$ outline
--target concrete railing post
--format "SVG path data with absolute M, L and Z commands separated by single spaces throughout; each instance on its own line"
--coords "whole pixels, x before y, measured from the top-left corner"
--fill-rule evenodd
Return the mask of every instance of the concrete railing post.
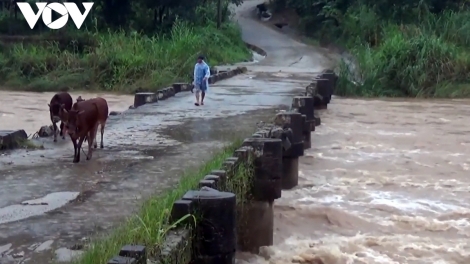
M 235 261 L 236 241 L 236 199 L 235 194 L 226 192 L 221 192 L 215 189 L 204 187 L 199 191 L 189 191 L 183 196 L 182 200 L 191 201 L 193 211 L 196 218 L 196 225 L 193 232 L 193 237 L 191 249 L 192 260 L 194 263 L 213 264 L 231 264 Z
M 316 81 L 315 81 L 311 83 L 306 87 L 305 96 L 313 98 L 314 102 L 314 110 L 317 109 L 321 109 L 322 96 L 318 94 L 317 83 Z M 315 110 L 314 112 L 315 126 L 319 126 L 321 124 L 321 120 L 319 116 L 316 115 Z
M 252 159 L 253 173 L 252 183 L 249 190 L 250 199 L 243 204 L 238 209 L 239 214 L 238 229 L 238 249 L 247 252 L 258 253 L 261 246 L 268 246 L 273 245 L 274 228 L 273 215 L 273 201 L 281 197 L 282 173 L 282 142 L 280 139 L 266 138 L 248 138 L 243 143 L 243 148 L 236 151 L 236 154 L 240 160 Z
M 292 108 L 299 112 L 301 114 L 306 116 L 306 120 L 307 122 L 311 122 L 311 131 L 315 131 L 315 121 L 314 123 L 315 118 L 314 99 L 313 97 L 309 96 L 297 96 L 293 98 L 292 104 Z
M 145 104 L 148 104 L 153 103 L 158 101 L 158 99 L 157 94 L 148 92 L 143 92 L 141 93 L 136 93 L 134 97 L 134 107 L 136 108 L 141 106 Z
M 321 76 L 322 79 L 327 79 L 329 82 L 328 88 L 329 86 L 328 94 L 326 102 L 328 104 L 330 103 L 332 95 L 334 94 L 338 78 L 334 72 L 323 72 Z
M 121 248 L 121 249 L 118 256 L 115 256 L 108 261 L 107 264 L 146 264 L 147 262 L 147 258 L 146 247 L 141 245 L 126 245 Z
M 312 124 L 314 128 L 315 126 L 314 120 L 312 121 L 307 121 L 307 119 L 305 115 L 302 115 L 303 129 L 302 128 L 303 140 L 304 150 L 312 148 L 311 147 L 311 130 Z
M 191 85 L 187 83 L 173 83 L 172 87 L 173 87 L 175 94 L 182 92 L 190 91 Z
M 292 108 L 296 110 L 305 117 L 304 124 L 302 132 L 303 133 L 304 149 L 308 149 L 311 148 L 311 132 L 315 130 L 315 126 L 314 103 L 314 98 L 307 96 L 297 96 L 293 98 Z
M 315 96 L 314 97 L 314 104 L 316 109 L 327 109 L 327 103 L 329 94 L 331 89 L 330 85 L 330 81 L 328 79 L 324 79 L 320 76 L 315 79 L 316 83 L 316 88 L 317 92 Z
M 106 263 L 109 264 L 137 264 L 136 260 L 133 258 L 124 257 L 120 256 L 114 256 Z
M 298 185 L 298 171 L 299 157 L 304 155 L 304 144 L 303 140 L 304 128 L 304 123 L 302 119 L 302 115 L 300 113 L 292 111 L 293 112 L 282 112 L 277 114 L 274 121 L 274 124 L 281 127 L 289 127 L 292 131 L 292 140 L 290 148 L 289 148 L 283 152 L 282 165 L 282 173 L 283 171 L 282 180 L 282 185 L 283 189 L 291 189 Z
M 120 256 L 125 257 L 132 258 L 136 259 L 136 264 L 147 264 L 147 258 L 146 247 L 141 245 L 126 245 L 121 248 L 121 249 L 119 253 Z

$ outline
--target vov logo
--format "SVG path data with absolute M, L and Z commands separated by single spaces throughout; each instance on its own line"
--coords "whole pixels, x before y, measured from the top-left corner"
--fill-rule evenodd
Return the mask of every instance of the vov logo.
M 33 29 L 42 14 L 42 19 L 44 23 L 48 28 L 53 29 L 58 29 L 62 28 L 67 24 L 69 15 L 79 30 L 90 11 L 94 3 L 90 2 L 86 2 L 82 3 L 85 9 L 83 15 L 76 4 L 72 2 L 54 3 L 39 2 L 35 3 L 39 11 L 35 14 L 31 7 L 29 3 L 25 2 L 18 2 L 17 4 L 21 12 L 22 13 L 31 29 Z M 53 11 L 61 15 L 61 17 L 52 22 L 52 11 Z

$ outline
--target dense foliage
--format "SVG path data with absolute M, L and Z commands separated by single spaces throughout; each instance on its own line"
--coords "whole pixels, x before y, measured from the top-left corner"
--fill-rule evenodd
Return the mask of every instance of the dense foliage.
M 470 78 L 470 14 L 467 1 L 461 0 L 381 0 L 377 1 L 367 0 L 274 0 L 276 9 L 294 8 L 300 16 L 303 29 L 309 36 L 345 45 L 354 58 L 356 66 L 349 62 L 343 64 L 341 68 L 342 78 L 338 91 L 339 95 L 360 96 L 414 96 L 457 97 L 470 95 L 470 88 L 466 84 Z
M 186 81 L 190 79 L 195 60 L 198 54 L 205 55 L 210 65 L 229 63 L 248 59 L 250 54 L 242 40 L 238 27 L 230 22 L 228 5 L 238 0 L 221 0 L 221 27 L 217 29 L 217 1 L 213 0 L 136 0 L 96 0 L 94 5 L 82 28 L 78 31 L 70 19 L 66 28 L 58 30 L 49 30 L 40 19 L 32 31 L 18 9 L 4 4 L 0 14 L 0 77 L 3 87 L 38 91 L 65 89 L 96 89 L 112 91 L 130 92 L 140 88 L 144 90 L 156 90 L 175 81 Z M 81 1 L 73 0 L 83 10 Z

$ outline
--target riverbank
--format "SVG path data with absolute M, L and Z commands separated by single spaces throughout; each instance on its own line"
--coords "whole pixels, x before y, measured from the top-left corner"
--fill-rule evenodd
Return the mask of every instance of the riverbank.
M 366 9 L 361 9 L 347 14 L 342 35 L 342 41 L 355 59 L 356 65 L 351 67 L 351 63 L 343 64 L 340 70 L 343 76 L 337 94 L 347 96 L 376 97 L 422 97 L 455 98 L 470 97 L 470 91 L 468 82 L 470 66 L 470 50 L 467 46 L 470 42 L 470 35 L 464 30 L 470 26 L 470 12 L 456 12 L 448 11 L 441 14 L 426 13 L 421 16 L 413 23 L 401 24 L 391 21 L 383 21 L 376 13 Z M 353 14 L 361 19 L 354 18 Z
M 48 41 L 22 41 L 4 40 L 0 60 L 0 72 L 2 89 L 39 92 L 63 90 L 69 91 L 80 90 L 107 92 L 132 93 L 137 90 L 155 91 L 176 82 L 190 81 L 192 77 L 192 69 L 198 55 L 203 54 L 210 66 L 226 64 L 249 60 L 252 54 L 242 40 L 239 27 L 231 23 L 224 23 L 221 29 L 216 29 L 212 23 L 202 27 L 194 27 L 182 22 L 174 23 L 169 37 L 149 37 L 135 33 L 111 32 L 106 33 L 86 32 L 71 36 L 67 35 L 59 36 L 50 34 L 43 38 L 58 40 L 52 43 Z
M 342 75 L 336 94 L 351 97 L 423 97 L 456 98 L 470 96 L 470 91 L 468 82 L 470 65 L 470 35 L 466 30 L 470 25 L 470 13 L 449 2 L 444 1 L 437 6 L 433 3 L 423 2 L 419 4 L 397 8 L 392 2 L 385 1 L 378 5 L 366 1 L 352 0 L 339 8 L 333 0 L 327 1 L 323 4 L 310 7 L 301 6 L 302 0 L 295 0 L 286 5 L 279 1 L 273 1 L 270 8 L 276 11 L 273 20 L 296 28 L 300 33 L 318 41 L 324 47 L 335 47 L 335 52 L 340 45 L 346 61 L 337 69 Z

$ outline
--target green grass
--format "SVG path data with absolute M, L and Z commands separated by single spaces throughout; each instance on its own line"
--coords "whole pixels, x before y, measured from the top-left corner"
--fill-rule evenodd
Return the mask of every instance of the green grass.
M 155 253 L 154 251 L 163 241 L 167 232 L 172 226 L 168 221 L 169 216 L 173 203 L 184 195 L 189 190 L 197 188 L 198 182 L 213 170 L 220 169 L 222 164 L 226 158 L 233 156 L 234 151 L 241 145 L 241 141 L 237 140 L 225 148 L 195 172 L 189 172 L 182 176 L 178 185 L 172 189 L 167 191 L 163 194 L 154 197 L 144 203 L 139 213 L 131 218 L 125 223 L 110 234 L 104 237 L 95 239 L 80 259 L 76 260 L 73 264 L 87 264 L 106 263 L 113 256 L 119 253 L 120 248 L 124 245 L 135 243 L 148 246 L 151 255 Z M 228 182 L 227 191 L 231 191 L 237 193 L 237 200 L 242 201 L 247 188 L 248 175 L 251 175 L 251 170 L 246 166 L 240 166 L 235 172 L 233 177 Z
M 428 13 L 421 13 L 414 23 L 400 24 L 382 19 L 370 9 L 363 6 L 348 11 L 343 18 L 338 34 L 357 61 L 357 70 L 353 71 L 343 63 L 340 67 L 340 83 L 336 93 L 343 96 L 374 97 L 436 97 L 445 98 L 466 97 L 470 96 L 469 84 L 470 76 L 470 12 L 445 12 L 439 15 L 435 15 Z M 356 84 L 348 80 L 355 79 Z
M 241 38 L 239 28 L 233 24 L 227 23 L 219 30 L 212 24 L 208 24 L 204 27 L 194 27 L 182 22 L 174 23 L 170 36 L 166 37 L 149 37 L 137 34 L 119 33 L 110 32 L 105 34 L 101 33 L 83 32 L 76 36 L 62 36 L 67 40 L 63 43 L 56 42 L 41 44 L 35 43 L 13 44 L 0 46 L 0 71 L 1 83 L 4 87 L 16 90 L 45 91 L 56 91 L 60 89 L 99 90 L 114 92 L 132 92 L 139 88 L 150 91 L 154 91 L 177 81 L 189 81 L 192 76 L 193 68 L 197 57 L 200 53 L 206 56 L 208 64 L 212 66 L 242 61 L 248 59 L 251 55 Z

